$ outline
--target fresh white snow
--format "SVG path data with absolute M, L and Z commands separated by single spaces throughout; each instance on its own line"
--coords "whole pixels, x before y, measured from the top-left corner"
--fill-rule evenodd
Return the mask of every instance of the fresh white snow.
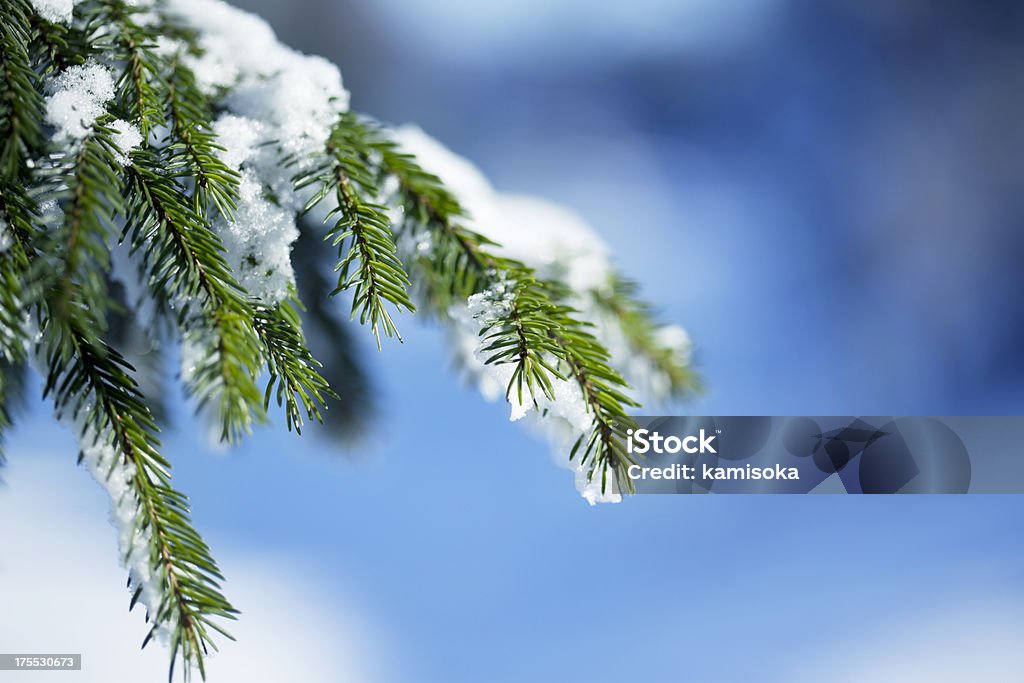
M 116 134 L 113 139 L 119 150 L 115 160 L 122 166 L 129 164 L 129 155 L 142 144 L 143 139 L 142 135 L 137 126 L 121 119 L 116 119 L 107 126 L 114 130 Z
M 45 19 L 51 22 L 65 24 L 69 24 L 72 19 L 73 10 L 77 0 L 31 0 L 31 4 L 38 14 Z
M 87 136 L 96 120 L 104 113 L 104 104 L 114 97 L 115 78 L 110 68 L 91 60 L 83 64 L 69 67 L 48 82 L 47 87 L 50 93 L 46 99 L 46 122 L 55 127 L 54 141 L 74 144 Z

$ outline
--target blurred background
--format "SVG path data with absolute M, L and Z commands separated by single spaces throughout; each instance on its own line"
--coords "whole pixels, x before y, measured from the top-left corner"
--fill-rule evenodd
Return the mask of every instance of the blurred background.
M 1017 299 L 1024 288 L 1024 4 L 866 0 L 634 0 L 630 2 L 417 0 L 240 0 L 270 21 L 284 42 L 339 63 L 355 108 L 394 124 L 413 122 L 480 166 L 500 190 L 534 193 L 574 208 L 611 244 L 623 270 L 637 278 L 666 319 L 689 328 L 708 391 L 680 409 L 694 414 L 1017 414 L 1024 411 L 1024 308 Z M 507 422 L 507 412 L 454 382 L 439 332 L 405 320 L 406 345 L 364 351 L 377 383 L 377 421 L 348 459 L 329 440 L 268 429 L 231 454 L 212 454 L 181 401 L 170 407 L 176 428 L 166 438 L 180 488 L 192 496 L 197 523 L 226 567 L 228 592 L 245 614 L 238 636 L 211 665 L 211 681 L 294 680 L 376 680 L 418 683 L 764 681 L 1016 681 L 1024 667 L 1024 501 L 1019 497 L 643 497 L 591 510 L 573 491 L 572 474 L 547 462 L 544 445 Z M 0 617 L 0 641 L 36 651 L 87 651 L 82 680 L 124 680 L 145 670 L 162 676 L 162 652 L 135 653 L 143 634 L 140 615 L 130 615 L 102 493 L 73 463 L 74 445 L 39 405 L 14 436 L 0 504 L 0 542 L 34 550 L 0 556 L 0 590 L 17 619 Z

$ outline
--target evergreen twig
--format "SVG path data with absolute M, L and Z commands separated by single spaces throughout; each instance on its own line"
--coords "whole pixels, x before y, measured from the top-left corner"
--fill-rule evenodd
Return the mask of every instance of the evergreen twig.
M 338 205 L 328 213 L 326 221 L 339 216 L 324 238 L 337 247 L 340 260 L 335 269 L 338 274 L 337 285 L 331 295 L 353 289 L 352 318 L 358 316 L 361 324 L 370 325 L 380 350 L 380 334 L 402 338 L 387 308 L 389 303 L 399 310 L 415 311 L 414 306 L 408 294 L 409 279 L 398 256 L 391 232 L 391 224 L 386 208 L 373 200 L 380 195 L 373 167 L 366 158 L 367 142 L 353 115 L 345 113 L 334 128 L 328 142 L 325 158 L 296 178 L 296 187 L 300 189 L 317 185 L 317 191 L 303 209 L 307 212 L 333 193 Z

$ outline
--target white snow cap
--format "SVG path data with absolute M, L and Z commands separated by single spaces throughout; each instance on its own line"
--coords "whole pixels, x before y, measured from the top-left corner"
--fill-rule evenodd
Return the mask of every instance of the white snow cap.
M 540 198 L 499 192 L 494 189 L 480 171 L 467 160 L 456 155 L 415 126 L 403 126 L 394 133 L 396 141 L 406 151 L 414 154 L 425 168 L 439 177 L 455 194 L 471 216 L 470 227 L 500 244 L 497 253 L 523 262 L 535 269 L 540 277 L 562 280 L 578 293 L 607 287 L 612 272 L 609 247 L 581 217 L 570 209 Z
M 137 126 L 121 119 L 117 119 L 109 124 L 109 128 L 113 129 L 116 134 L 113 139 L 120 152 L 116 157 L 117 162 L 122 166 L 129 164 L 129 156 L 133 150 L 139 147 L 142 143 L 143 139 L 142 135 Z
M 74 7 L 77 0 L 31 0 L 32 6 L 40 16 L 48 21 L 56 23 L 67 24 L 71 23 Z
M 86 137 L 95 121 L 104 113 L 104 106 L 115 94 L 115 81 L 113 73 L 109 68 L 90 59 L 84 64 L 69 67 L 51 80 L 47 88 L 51 93 L 46 99 L 46 122 L 56 128 L 55 139 L 62 142 L 74 143 Z

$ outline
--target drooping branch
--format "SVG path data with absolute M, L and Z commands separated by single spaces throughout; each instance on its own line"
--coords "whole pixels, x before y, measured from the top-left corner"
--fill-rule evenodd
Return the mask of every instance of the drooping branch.
M 308 212 L 333 193 L 337 206 L 327 213 L 326 221 L 335 220 L 325 236 L 337 248 L 340 259 L 335 269 L 338 274 L 337 285 L 331 295 L 352 289 L 353 294 L 352 317 L 358 317 L 361 324 L 370 325 L 379 349 L 381 332 L 388 337 L 401 337 L 388 309 L 388 303 L 400 311 L 404 309 L 412 313 L 415 308 L 408 294 L 410 282 L 397 253 L 391 231 L 391 222 L 385 207 L 375 202 L 380 193 L 373 168 L 361 154 L 365 147 L 358 128 L 347 123 L 354 118 L 346 113 L 331 133 L 324 158 L 318 164 L 296 177 L 296 189 L 316 186 L 316 193 L 306 204 L 303 212 Z

